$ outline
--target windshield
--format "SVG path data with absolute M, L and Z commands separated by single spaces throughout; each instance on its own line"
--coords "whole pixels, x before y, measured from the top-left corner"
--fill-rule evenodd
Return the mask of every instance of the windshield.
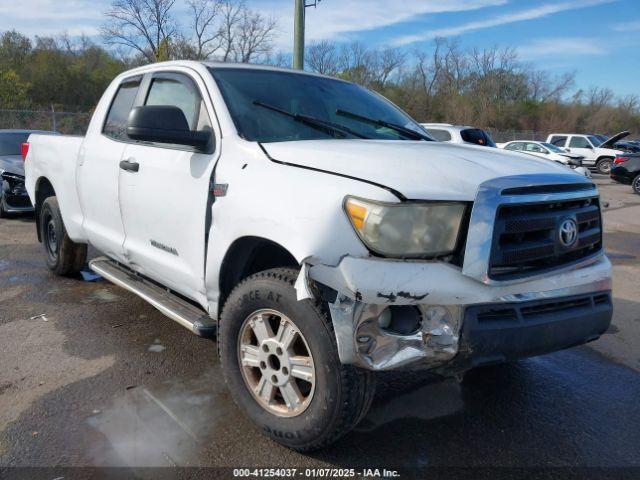
M 594 135 L 589 135 L 588 138 L 593 146 L 596 147 L 600 146 L 603 142 L 600 138 Z
M 0 155 L 21 155 L 21 144 L 27 142 L 28 137 L 31 132 L 13 132 L 11 133 L 0 133 Z
M 330 78 L 279 71 L 230 68 L 213 68 L 211 72 L 221 91 L 239 133 L 247 140 L 267 143 L 272 142 L 342 138 L 361 138 L 385 140 L 415 140 L 416 138 L 391 125 L 417 132 L 422 136 L 427 136 L 426 132 L 411 118 L 382 97 L 352 83 Z M 389 125 L 382 125 L 360 119 L 355 116 L 366 117 Z
M 557 146 L 550 143 L 542 142 L 541 141 L 541 145 L 542 145 L 549 150 L 555 153 L 566 153 L 566 151 L 561 148 L 557 147 Z

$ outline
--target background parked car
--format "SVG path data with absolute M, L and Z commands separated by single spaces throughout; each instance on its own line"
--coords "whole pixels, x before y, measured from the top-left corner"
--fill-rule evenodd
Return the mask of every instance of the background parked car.
M 7 214 L 16 213 L 33 212 L 33 206 L 27 194 L 24 184 L 24 165 L 21 153 L 21 149 L 22 143 L 26 142 L 31 133 L 55 133 L 32 130 L 0 130 L 0 217 L 6 217 Z
M 564 164 L 575 171 L 590 178 L 591 176 L 588 170 L 582 166 L 583 156 L 578 154 L 568 152 L 565 150 L 545 142 L 529 141 L 513 141 L 496 145 L 506 150 L 519 152 L 539 157 L 549 161 L 553 161 Z
M 614 148 L 614 144 L 629 135 L 629 131 L 625 131 L 613 136 L 603 141 L 601 135 L 585 134 L 552 134 L 548 136 L 547 142 L 561 148 L 567 148 L 570 152 L 579 154 L 584 156 L 584 165 L 591 168 L 595 168 L 600 174 L 609 174 L 614 160 L 616 156 L 626 152 Z
M 479 128 L 468 126 L 464 126 L 441 123 L 423 123 L 422 126 L 432 137 L 438 141 L 463 144 L 469 144 L 492 147 L 497 147 L 489 133 Z
M 615 158 L 610 177 L 617 182 L 628 185 L 631 185 L 635 192 L 635 193 L 640 194 L 640 154 L 626 154 Z

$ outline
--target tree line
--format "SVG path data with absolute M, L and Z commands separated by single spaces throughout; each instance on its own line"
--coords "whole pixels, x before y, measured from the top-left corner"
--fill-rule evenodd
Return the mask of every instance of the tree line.
M 357 42 L 347 44 L 328 41 L 311 43 L 306 50 L 306 70 L 338 77 L 359 83 L 388 97 L 419 121 L 461 123 L 502 130 L 605 132 L 613 133 L 626 129 L 640 134 L 640 98 L 636 95 L 618 96 L 609 88 L 576 89 L 574 73 L 555 76 L 520 60 L 515 49 L 497 47 L 485 49 L 464 48 L 454 39 L 436 39 L 429 49 L 373 48 Z M 0 109 L 25 109 L 52 108 L 89 112 L 114 76 L 127 69 L 152 62 L 174 59 L 208 60 L 259 63 L 289 66 L 291 56 L 275 50 L 274 41 L 278 26 L 275 20 L 249 8 L 243 1 L 228 0 L 166 0 L 114 0 L 105 12 L 99 39 L 61 35 L 53 37 L 39 36 L 31 38 L 14 30 L 0 33 Z

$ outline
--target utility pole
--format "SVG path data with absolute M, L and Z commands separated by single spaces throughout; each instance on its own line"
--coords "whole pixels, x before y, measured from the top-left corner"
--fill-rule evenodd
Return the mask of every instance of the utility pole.
M 316 7 L 321 0 L 295 0 L 294 23 L 294 38 L 293 61 L 293 68 L 296 69 L 303 70 L 304 68 L 305 31 L 305 12 L 307 7 Z

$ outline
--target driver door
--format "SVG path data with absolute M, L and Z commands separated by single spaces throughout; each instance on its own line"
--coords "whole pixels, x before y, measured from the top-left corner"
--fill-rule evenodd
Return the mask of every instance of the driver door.
M 584 156 L 584 159 L 591 163 L 595 162 L 596 158 L 596 152 L 595 150 L 587 138 L 583 136 L 572 136 L 568 144 L 569 149 L 571 153 L 575 153 Z
M 123 155 L 125 165 L 120 172 L 120 201 L 125 235 L 124 250 L 131 268 L 190 298 L 205 304 L 205 230 L 207 226 L 211 177 L 219 148 L 212 154 L 199 152 L 187 146 L 146 142 L 134 142 L 127 145 Z M 151 75 L 143 105 L 155 105 L 176 106 L 182 110 L 192 131 L 213 130 L 211 119 L 213 114 L 212 108 L 201 92 L 206 91 L 201 79 L 197 76 L 181 72 L 157 72 Z M 126 166 L 137 165 L 137 171 Z

